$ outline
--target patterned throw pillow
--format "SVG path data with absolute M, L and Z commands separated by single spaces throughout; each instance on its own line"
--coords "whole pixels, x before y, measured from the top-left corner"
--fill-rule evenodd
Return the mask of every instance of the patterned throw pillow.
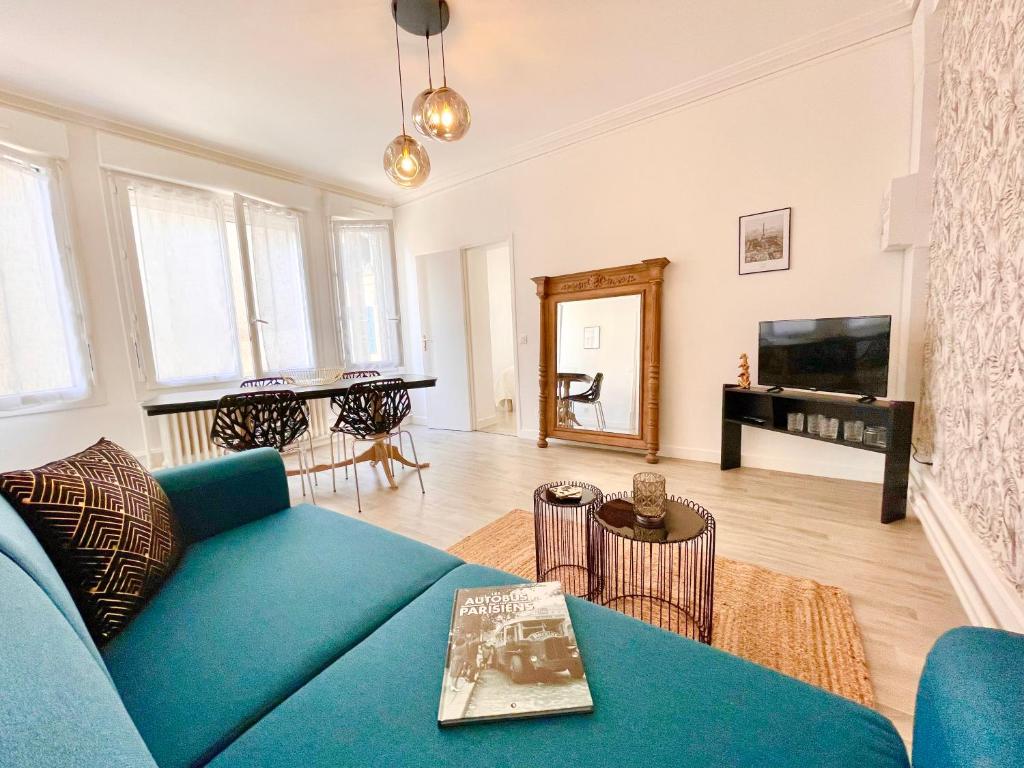
M 47 552 L 70 591 L 94 637 L 102 644 L 109 640 L 127 624 L 162 583 L 181 555 L 181 543 L 167 495 L 131 453 L 103 437 L 95 445 L 70 457 L 35 469 L 0 473 L 0 492 L 18 511 Z

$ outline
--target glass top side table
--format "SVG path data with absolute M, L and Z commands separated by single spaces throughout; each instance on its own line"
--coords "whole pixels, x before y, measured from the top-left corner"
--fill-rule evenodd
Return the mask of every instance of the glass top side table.
M 607 495 L 591 517 L 592 583 L 595 589 L 592 600 L 663 628 L 709 644 L 712 636 L 714 583 L 715 522 L 710 512 L 696 502 L 675 497 L 668 497 L 664 526 L 657 528 L 647 528 L 636 524 L 630 492 Z
M 592 484 L 576 481 L 556 481 L 539 486 L 534 493 L 534 526 L 537 581 L 561 581 L 564 593 L 590 599 L 598 587 L 593 581 L 593 549 L 590 545 L 591 530 L 589 521 L 594 511 L 602 505 L 604 498 L 601 490 Z M 580 501 L 559 502 L 549 490 L 562 485 L 578 486 L 584 491 Z

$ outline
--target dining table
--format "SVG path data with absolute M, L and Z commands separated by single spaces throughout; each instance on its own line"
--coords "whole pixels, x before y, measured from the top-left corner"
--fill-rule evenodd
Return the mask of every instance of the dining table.
M 176 389 L 155 394 L 140 403 L 144 418 L 166 416 L 183 413 L 215 410 L 221 397 L 228 395 L 253 392 L 258 390 L 243 388 L 239 385 L 219 388 Z M 430 466 L 429 462 L 416 462 L 405 457 L 400 450 L 389 442 L 376 443 L 362 453 L 349 459 L 333 460 L 327 463 L 314 463 L 309 471 L 319 472 L 367 461 L 382 464 L 389 484 L 393 488 L 397 487 L 390 465 L 390 459 L 412 468 L 426 468 Z M 344 395 L 352 385 L 372 381 L 377 377 L 356 379 L 341 379 L 331 382 L 306 385 L 289 384 L 266 388 L 288 389 L 304 402 Z M 437 382 L 437 377 L 417 374 L 396 374 L 383 376 L 378 378 L 400 378 L 407 389 L 417 389 L 435 387 Z M 146 452 L 149 457 L 148 430 L 143 429 L 147 443 Z M 298 475 L 300 470 L 288 469 L 288 475 Z

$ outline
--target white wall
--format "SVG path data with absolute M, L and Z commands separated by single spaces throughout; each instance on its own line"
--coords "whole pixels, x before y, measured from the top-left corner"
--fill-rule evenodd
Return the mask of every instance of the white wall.
M 519 164 L 395 209 L 399 257 L 414 271 L 414 255 L 514 238 L 517 333 L 528 337 L 528 344 L 517 346 L 523 437 L 536 434 L 538 302 L 530 278 L 666 257 L 671 260 L 665 283 L 661 426 L 662 453 L 716 462 L 720 443 L 720 385 L 735 380 L 738 353 L 748 351 L 756 371 L 757 321 L 767 319 L 873 314 L 900 316 L 902 256 L 879 251 L 880 204 L 890 179 L 909 172 L 913 78 L 910 32 L 903 30 L 700 101 L 687 107 Z M 882 457 L 864 452 L 745 429 L 744 460 L 749 464 L 815 474 L 881 480 Z M 792 267 L 788 272 L 737 276 L 737 218 L 742 214 L 792 206 Z M 409 365 L 417 366 L 418 350 L 409 348 Z M 900 352 L 896 349 L 891 368 L 898 368 Z
M 334 327 L 327 238 L 324 225 L 328 216 L 377 219 L 391 218 L 391 209 L 294 182 L 138 140 L 105 133 L 83 123 L 55 119 L 23 110 L 0 107 L 0 144 L 62 159 L 75 254 L 82 280 L 83 299 L 97 376 L 97 402 L 93 405 L 37 414 L 0 416 L 0 471 L 38 465 L 86 447 L 104 435 L 141 456 L 145 449 L 144 424 L 138 402 L 149 394 L 138 381 L 129 346 L 117 282 L 117 241 L 107 202 L 107 170 L 119 170 L 228 191 L 234 191 L 300 209 L 304 212 L 304 239 L 311 285 L 311 309 L 320 332 L 316 339 L 319 365 L 339 364 Z M 151 433 L 151 448 L 158 447 L 155 422 L 144 422 Z

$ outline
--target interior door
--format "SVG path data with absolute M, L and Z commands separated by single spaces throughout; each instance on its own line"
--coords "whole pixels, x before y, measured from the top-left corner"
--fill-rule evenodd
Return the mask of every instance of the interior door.
M 466 324 L 467 310 L 464 283 L 463 257 L 460 251 L 454 250 L 418 256 L 417 260 L 424 369 L 425 374 L 438 377 L 437 387 L 425 389 L 427 401 L 426 423 L 430 428 L 469 431 L 473 429 L 470 369 Z

